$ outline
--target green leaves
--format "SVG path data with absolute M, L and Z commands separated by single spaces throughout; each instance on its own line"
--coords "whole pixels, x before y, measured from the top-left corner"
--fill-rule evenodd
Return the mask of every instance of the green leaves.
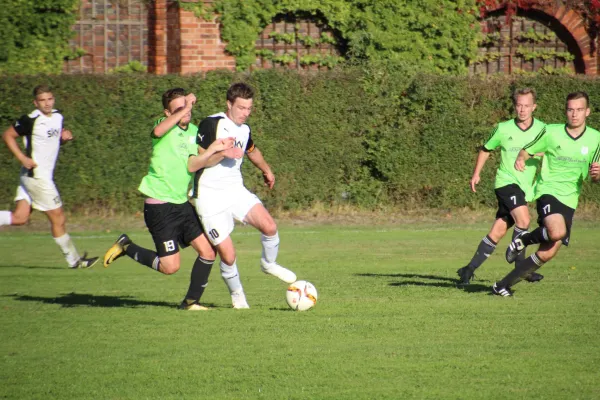
M 50 73 L 60 73 L 63 66 L 64 59 L 73 55 L 73 50 L 69 48 L 69 40 L 72 36 L 71 27 L 76 22 L 77 0 L 12 0 L 0 6 L 0 58 L 0 75 Z

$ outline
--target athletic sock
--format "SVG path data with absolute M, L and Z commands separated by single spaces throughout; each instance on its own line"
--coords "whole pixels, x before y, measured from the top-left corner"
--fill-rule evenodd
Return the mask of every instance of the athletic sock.
M 279 246 L 280 239 L 279 241 L 278 231 L 272 236 L 267 236 L 263 234 L 261 236 L 261 243 L 263 248 L 262 253 L 262 257 L 267 263 L 272 263 L 276 262 Z
M 540 268 L 544 263 L 537 255 L 536 252 L 529 257 L 523 260 L 517 260 L 516 263 L 515 268 L 510 272 L 500 281 L 497 284 L 498 287 L 509 288 L 513 286 L 519 282 L 533 272 Z
M 211 271 L 214 260 L 208 260 L 198 257 L 195 262 L 192 268 L 189 288 L 185 298 L 189 302 L 199 301 L 208 283 L 208 279 Z
M 125 253 L 131 258 L 135 260 L 135 261 L 152 269 L 159 271 L 160 264 L 160 260 L 156 252 L 139 246 L 133 243 L 131 243 L 125 247 Z
M 221 275 L 228 288 L 230 293 L 238 292 L 243 290 L 236 263 L 235 260 L 232 265 L 228 265 L 221 261 L 220 262 L 220 267 Z
M 67 262 L 71 266 L 75 266 L 79 260 L 80 257 L 69 235 L 65 233 L 63 236 L 53 238 L 60 248 Z
M 519 235 L 527 233 L 527 229 L 525 228 L 521 228 L 515 225 L 512 235 L 511 241 L 513 240 Z M 526 256 L 526 251 L 521 251 L 518 255 L 516 260 L 524 260 Z
M 7 225 L 11 225 L 12 221 L 12 212 L 10 211 L 0 211 L 0 226 Z
M 468 267 L 473 270 L 477 269 L 493 252 L 495 250 L 497 243 L 490 238 L 487 234 L 482 240 L 479 245 L 473 257 L 469 263 Z
M 532 244 L 544 243 L 549 242 L 549 239 L 546 227 L 539 227 L 534 230 L 526 233 L 521 236 L 521 240 L 526 247 Z

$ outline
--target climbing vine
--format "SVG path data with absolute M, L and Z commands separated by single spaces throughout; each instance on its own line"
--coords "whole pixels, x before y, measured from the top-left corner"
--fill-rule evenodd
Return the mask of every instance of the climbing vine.
M 402 59 L 419 65 L 421 70 L 457 73 L 465 73 L 468 60 L 476 55 L 478 36 L 476 0 L 425 0 L 419 1 L 363 0 L 216 0 L 209 6 L 200 1 L 195 3 L 179 1 L 182 8 L 193 11 L 197 17 L 209 20 L 216 18 L 221 25 L 221 37 L 227 44 L 226 50 L 235 57 L 238 70 L 246 70 L 255 63 L 258 55 L 279 63 L 287 63 L 298 58 L 302 65 L 318 65 L 332 67 L 343 59 L 334 55 L 310 54 L 299 56 L 291 51 L 278 55 L 256 49 L 255 42 L 266 26 L 279 16 L 290 16 L 309 19 L 326 27 L 334 35 L 322 35 L 317 39 L 293 33 L 273 33 L 270 38 L 286 43 L 299 43 L 307 48 L 323 43 L 333 44 L 346 50 L 342 56 L 347 59 L 377 60 Z

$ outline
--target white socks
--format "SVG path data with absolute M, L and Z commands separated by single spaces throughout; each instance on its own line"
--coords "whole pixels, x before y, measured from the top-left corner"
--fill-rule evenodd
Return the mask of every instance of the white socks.
M 12 212 L 10 211 L 0 211 L 0 226 L 7 225 L 11 225 L 12 221 Z
M 243 290 L 236 263 L 235 262 L 231 266 L 226 264 L 222 261 L 220 261 L 220 269 L 222 277 L 224 281 L 228 287 L 230 293 L 239 292 Z
M 54 239 L 57 244 L 61 249 L 64 255 L 67 262 L 70 266 L 74 266 L 79 261 L 80 257 L 73 243 L 68 234 L 65 234 L 62 236 Z
M 272 236 L 267 236 L 263 234 L 261 236 L 261 241 L 263 249 L 262 254 L 262 258 L 268 263 L 275 263 L 277 256 L 279 248 L 279 244 L 280 240 L 279 241 L 278 231 Z

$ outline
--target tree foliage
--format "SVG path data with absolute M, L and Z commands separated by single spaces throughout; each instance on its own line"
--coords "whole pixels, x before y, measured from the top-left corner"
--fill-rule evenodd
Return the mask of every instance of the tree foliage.
M 72 55 L 69 46 L 69 40 L 72 35 L 71 27 L 76 21 L 76 13 L 79 0 L 8 0 L 1 3 L 0 10 L 0 74 L 10 75 L 15 74 L 61 73 L 64 59 Z

